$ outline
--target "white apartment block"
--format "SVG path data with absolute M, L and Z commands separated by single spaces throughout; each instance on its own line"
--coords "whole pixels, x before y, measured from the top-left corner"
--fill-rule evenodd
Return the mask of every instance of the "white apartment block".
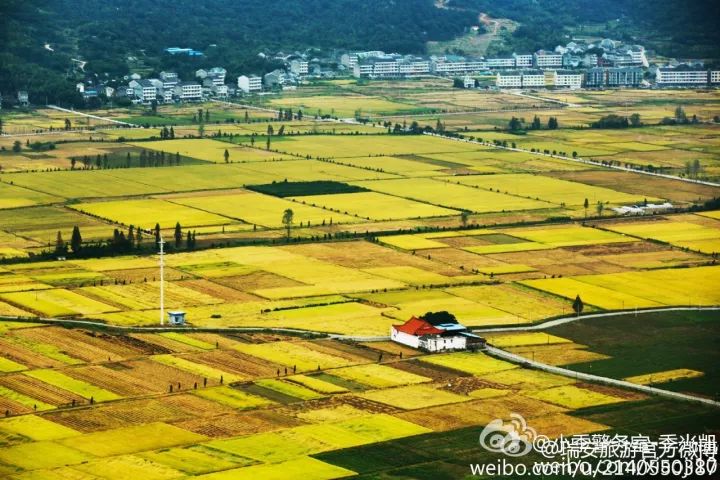
M 145 104 L 149 104 L 156 99 L 158 93 L 157 88 L 151 81 L 147 80 L 134 80 L 130 82 L 129 86 L 133 89 L 133 93 L 138 100 Z
M 528 88 L 529 87 L 543 87 L 546 85 L 546 81 L 544 73 L 540 72 L 533 72 L 529 73 L 522 73 L 522 87 Z
M 422 75 L 430 73 L 430 61 L 407 61 L 399 64 L 399 68 L 400 74 L 405 76 Z
M 702 85 L 708 83 L 708 71 L 683 67 L 679 67 L 675 68 L 657 68 L 656 80 L 658 85 Z
M 720 83 L 720 70 L 716 71 L 710 71 L 710 83 L 715 84 L 716 84 Z
M 573 89 L 577 89 L 581 88 L 583 79 L 583 74 L 581 73 L 559 71 L 554 72 L 553 84 L 557 87 L 565 87 Z
M 243 75 L 238 77 L 237 85 L 239 89 L 245 93 L 248 93 L 262 90 L 262 78 L 258 76 L 254 75 L 247 76 Z
M 496 76 L 496 83 L 497 87 L 502 88 L 522 88 L 522 74 L 518 72 L 509 72 L 504 73 L 498 72 Z
M 435 73 L 441 75 L 453 75 L 478 72 L 486 69 L 488 66 L 485 61 L 434 61 L 431 66 L 431 70 Z
M 508 58 L 490 58 L 486 59 L 486 64 L 488 68 L 514 68 L 516 65 L 516 59 L 512 57 Z
M 525 55 L 518 55 L 514 54 L 515 64 L 515 68 L 528 68 L 532 66 L 533 60 L 533 56 L 529 54 Z
M 353 68 L 353 76 L 357 78 L 366 77 L 373 75 L 373 71 L 374 69 L 372 64 L 364 64 L 356 63 Z
M 562 66 L 563 56 L 562 54 L 545 52 L 541 51 L 533 54 L 533 63 L 536 68 L 547 68 L 560 67 Z
M 195 82 L 180 82 L 175 88 L 175 96 L 177 96 L 179 100 L 183 101 L 202 100 L 202 87 L 199 83 Z

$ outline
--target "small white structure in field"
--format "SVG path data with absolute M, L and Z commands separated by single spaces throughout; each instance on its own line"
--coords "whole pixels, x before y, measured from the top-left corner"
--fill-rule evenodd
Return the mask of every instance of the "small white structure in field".
M 168 311 L 168 321 L 170 325 L 174 325 L 176 326 L 185 324 L 185 311 Z
M 485 343 L 484 339 L 472 333 L 465 327 L 456 321 L 452 315 L 447 314 L 447 318 L 429 320 L 413 317 L 402 325 L 393 325 L 390 332 L 392 341 L 414 348 L 434 352 L 453 350 L 463 350 L 483 347 Z
M 665 202 L 661 204 L 654 204 L 650 203 L 638 205 L 615 207 L 611 209 L 617 213 L 623 215 L 643 215 L 662 212 L 670 210 L 675 207 L 669 202 Z

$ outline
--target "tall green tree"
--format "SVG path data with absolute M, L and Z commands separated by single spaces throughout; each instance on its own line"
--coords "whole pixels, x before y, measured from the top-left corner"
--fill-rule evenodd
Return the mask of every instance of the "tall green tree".
M 579 295 L 580 294 L 578 294 L 575 299 L 572 306 L 573 307 L 573 311 L 579 316 L 582 312 L 584 308 L 584 304 Z
M 282 219 L 282 223 L 286 229 L 287 240 L 290 240 L 292 224 L 293 224 L 294 214 L 293 210 L 288 208 L 283 213 Z
M 56 240 L 55 253 L 59 255 L 64 255 L 67 251 L 67 247 L 62 237 L 61 231 L 59 229 L 57 232 Z
M 73 227 L 70 244 L 72 251 L 77 254 L 82 248 L 82 238 L 79 227 L 77 225 Z
M 177 222 L 175 228 L 174 234 L 175 244 L 176 247 L 180 247 L 183 238 L 181 226 L 179 222 Z
M 228 149 L 225 149 L 224 153 L 224 157 L 225 163 L 229 163 L 229 159 L 230 155 Z

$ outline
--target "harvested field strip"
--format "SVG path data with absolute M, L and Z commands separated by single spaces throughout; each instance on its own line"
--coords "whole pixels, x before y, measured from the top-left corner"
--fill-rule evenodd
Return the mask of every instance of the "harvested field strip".
M 554 404 L 573 409 L 579 409 L 594 406 L 611 404 L 625 401 L 625 399 L 609 395 L 572 385 L 565 385 L 527 394 L 531 397 Z
M 289 478 L 306 478 L 316 480 L 328 480 L 353 476 L 355 472 L 308 457 L 303 456 L 298 458 L 278 463 L 256 465 L 227 470 L 194 477 L 200 480 L 255 480 L 259 479 L 274 480 L 281 480 Z
M 29 410 L 34 408 L 36 405 L 38 410 L 50 410 L 56 408 L 54 406 L 23 394 L 0 385 L 0 397 L 23 406 Z
M 158 334 L 166 338 L 195 347 L 202 350 L 211 350 L 215 349 L 215 345 L 206 342 L 198 339 L 194 338 L 182 333 L 172 332 L 166 332 Z
M 178 357 L 170 355 L 157 355 L 150 357 L 153 361 L 177 368 L 197 375 L 212 379 L 217 381 L 222 377 L 225 382 L 230 383 L 244 380 L 246 377 L 236 374 L 231 373 L 212 367 L 194 362 L 183 357 Z

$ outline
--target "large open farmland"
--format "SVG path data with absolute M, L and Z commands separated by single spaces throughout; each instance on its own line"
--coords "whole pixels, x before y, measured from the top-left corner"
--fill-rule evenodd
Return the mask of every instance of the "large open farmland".
M 116 129 L 110 122 L 52 110 L 3 113 L 4 131 L 0 144 L 0 479 L 25 480 L 318 478 L 464 478 L 469 464 L 501 458 L 477 445 L 479 434 L 490 421 L 520 413 L 539 434 L 550 436 L 601 433 L 705 433 L 719 429 L 716 407 L 660 398 L 630 387 L 644 384 L 707 398 L 717 397 L 716 310 L 647 313 L 645 309 L 720 307 L 720 210 L 718 126 L 710 121 L 720 110 L 717 92 L 541 92 L 526 96 L 508 92 L 453 89 L 448 78 L 391 81 L 324 81 L 275 94 L 242 98 L 249 106 L 221 102 L 104 109 L 91 114 L 141 126 Z M 580 381 L 574 372 L 550 373 L 488 355 L 492 350 L 430 353 L 389 341 L 390 328 L 427 313 L 447 311 L 494 346 L 535 361 L 631 382 L 621 388 Z M 617 130 L 588 128 L 604 115 L 640 113 L 644 126 Z M 189 328 L 159 326 L 161 289 L 165 311 L 183 310 Z M 617 208 L 668 202 L 671 207 L 641 215 L 620 215 Z M 658 125 L 680 105 L 698 123 Z M 507 126 L 513 115 L 528 125 L 537 114 L 543 128 L 509 132 Z M 547 329 L 542 322 L 559 317 L 577 317 L 581 319 Z M 164 239 L 163 278 L 157 257 L 159 238 Z M 558 118 L 558 129 L 545 128 L 550 116 Z M 16 136 L 32 130 L 44 131 L 35 137 Z

